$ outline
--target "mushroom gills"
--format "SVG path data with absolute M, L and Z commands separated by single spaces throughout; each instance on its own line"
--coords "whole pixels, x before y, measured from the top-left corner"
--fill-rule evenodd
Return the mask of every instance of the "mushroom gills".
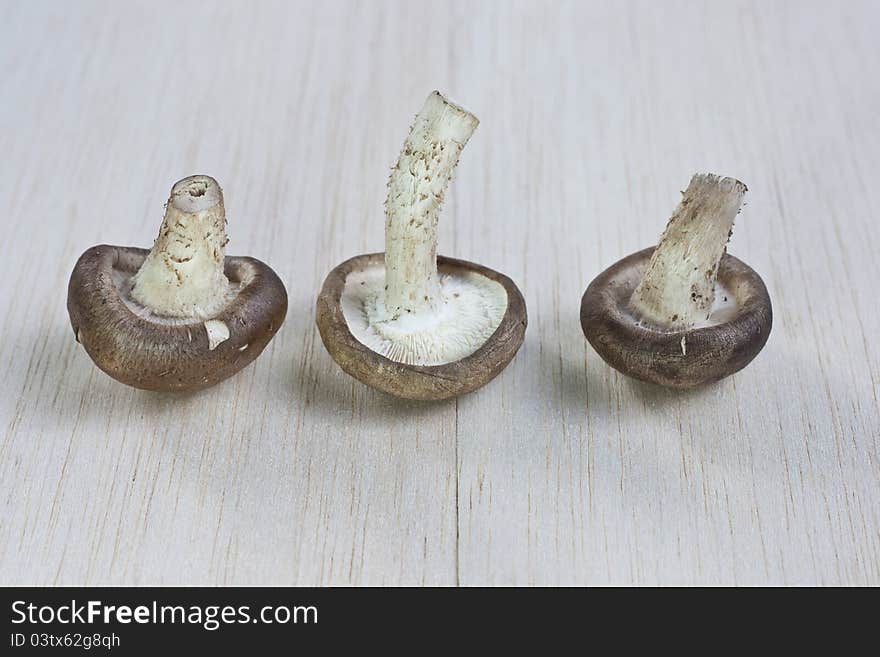
M 141 304 L 132 294 L 132 287 L 135 274 L 138 270 L 128 267 L 127 263 L 119 262 L 111 270 L 111 276 L 120 298 L 129 310 L 138 316 L 153 324 L 172 326 L 190 325 L 197 326 L 203 324 L 203 320 L 192 317 L 176 317 L 158 314 L 151 309 Z M 252 268 L 240 265 L 235 269 L 240 278 L 234 276 L 227 277 L 225 298 L 227 299 L 227 304 L 233 300 L 241 290 L 247 287 L 253 279 L 255 273 Z
M 501 323 L 507 308 L 507 292 L 501 284 L 475 272 L 459 270 L 439 270 L 439 296 L 433 312 L 404 313 L 395 319 L 385 308 L 386 271 L 383 265 L 373 265 L 361 270 L 352 271 L 346 279 L 341 301 L 342 310 L 347 324 L 353 336 L 363 345 L 393 361 L 411 365 L 441 365 L 457 361 L 474 353 L 489 339 Z
M 688 328 L 697 329 L 721 325 L 735 318 L 739 307 L 739 302 L 735 291 L 719 280 L 714 282 L 714 297 L 708 315 L 697 320 Z M 677 332 L 681 329 L 660 325 L 645 318 L 633 310 L 630 301 L 634 288 L 630 286 L 626 288 L 625 293 L 620 299 L 620 313 L 632 321 L 634 325 L 660 331 Z

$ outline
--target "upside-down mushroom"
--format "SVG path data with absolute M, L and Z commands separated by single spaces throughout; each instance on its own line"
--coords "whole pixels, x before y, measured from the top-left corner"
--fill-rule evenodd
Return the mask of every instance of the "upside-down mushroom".
M 524 299 L 515 284 L 505 276 L 480 265 L 436 255 L 437 223 L 443 196 L 463 148 L 477 126 L 477 118 L 435 92 L 430 94 L 414 123 L 388 183 L 385 230 L 385 252 L 357 256 L 337 266 L 328 274 L 317 302 L 317 324 L 326 349 L 343 370 L 367 384 L 399 397 L 426 400 L 444 399 L 467 393 L 486 384 L 508 364 L 522 343 L 527 322 Z
M 253 258 L 225 256 L 226 221 L 222 190 L 211 176 L 190 176 L 173 185 L 160 231 L 152 249 L 103 245 L 90 248 L 78 259 L 70 278 L 67 305 L 74 334 L 98 367 L 118 381 L 138 388 L 165 391 L 190 391 L 208 387 L 234 374 L 257 357 L 284 321 L 287 308 L 287 293 L 281 281 L 269 266 Z
M 687 388 L 721 379 L 745 367 L 766 344 L 772 325 L 772 308 L 767 290 L 759 275 L 725 250 L 747 187 L 733 178 L 699 173 L 692 178 L 657 247 L 639 251 L 612 265 L 592 281 L 581 300 L 581 323 L 588 341 L 604 360 L 618 370 L 637 379 L 675 388 Z

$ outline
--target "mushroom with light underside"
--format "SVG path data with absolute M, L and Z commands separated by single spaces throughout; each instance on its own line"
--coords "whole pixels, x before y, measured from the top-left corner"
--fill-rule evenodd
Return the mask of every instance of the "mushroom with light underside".
M 98 367 L 118 381 L 138 388 L 161 391 L 190 391 L 208 387 L 234 374 L 256 358 L 282 325 L 287 311 L 287 295 L 283 283 L 269 266 L 254 258 L 225 256 L 226 220 L 222 190 L 212 177 L 193 175 L 173 185 L 160 231 L 152 249 L 101 245 L 88 249 L 76 262 L 68 287 L 68 309 L 74 334 Z
M 745 367 L 766 344 L 772 325 L 772 309 L 768 292 L 760 276 L 743 262 L 726 253 L 726 246 L 747 187 L 733 178 L 699 173 L 692 178 L 657 247 L 639 251 L 615 263 L 592 281 L 582 298 L 581 323 L 588 341 L 604 360 L 616 369 L 637 379 L 675 388 L 687 388 L 719 380 Z
M 354 257 L 329 272 L 317 301 L 317 326 L 327 350 L 344 371 L 369 385 L 399 397 L 424 400 L 445 399 L 473 391 L 490 381 L 510 362 L 523 341 L 527 320 L 525 301 L 515 284 L 508 277 L 480 265 L 436 255 L 437 221 L 444 193 L 462 150 L 479 122 L 473 115 L 433 91 L 416 117 L 397 163 L 390 176 L 386 203 L 385 252 Z

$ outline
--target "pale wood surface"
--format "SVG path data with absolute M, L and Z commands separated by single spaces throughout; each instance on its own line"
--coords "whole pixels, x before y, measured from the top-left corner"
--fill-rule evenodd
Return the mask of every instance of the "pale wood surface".
M 163 3 L 5 2 L 0 30 L 0 381 L 0 584 L 178 584 L 879 584 L 880 578 L 880 327 L 876 173 L 880 168 L 880 5 L 875 2 L 620 2 L 572 3 L 443 2 Z M 524 346 L 511 366 L 489 386 L 458 401 L 432 405 L 398 402 L 352 381 L 328 358 L 314 327 L 314 298 L 327 271 L 348 256 L 382 249 L 384 183 L 414 114 L 434 87 L 474 112 L 483 122 L 465 150 L 441 220 L 441 252 L 483 263 L 516 279 L 528 302 L 530 324 Z M 79 253 L 95 243 L 150 245 L 172 182 L 193 172 L 214 174 L 225 188 L 233 252 L 270 262 L 288 286 L 290 309 L 285 326 L 260 359 L 233 379 L 200 394 L 178 397 L 129 390 L 100 373 L 73 339 L 65 307 L 67 277 Z M 606 367 L 583 339 L 578 318 L 580 296 L 593 276 L 623 255 L 655 242 L 691 174 L 699 169 L 740 177 L 751 189 L 729 250 L 761 272 L 775 303 L 775 326 L 766 349 L 744 372 L 706 389 L 679 394 L 634 383 Z

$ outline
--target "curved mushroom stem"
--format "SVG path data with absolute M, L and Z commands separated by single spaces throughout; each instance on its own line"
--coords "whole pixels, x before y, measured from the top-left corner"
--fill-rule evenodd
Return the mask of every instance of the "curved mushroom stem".
M 191 176 L 176 183 L 172 189 L 158 237 L 141 267 L 132 279 L 131 298 L 158 315 L 179 318 L 211 318 L 227 303 L 230 292 L 229 282 L 224 273 L 225 247 L 227 243 L 225 210 L 222 191 L 217 181 L 208 176 Z
M 709 174 L 695 174 L 670 220 L 643 276 L 630 301 L 630 306 L 637 316 L 657 325 L 677 329 L 691 327 L 709 317 L 715 297 L 715 284 L 719 264 L 731 234 L 735 217 L 739 213 L 747 187 L 736 179 Z
M 445 190 L 464 146 L 479 123 L 476 117 L 446 99 L 437 91 L 430 94 L 415 120 L 397 163 L 390 174 L 386 204 L 386 234 L 385 257 L 386 284 L 385 309 L 391 321 L 405 314 L 416 314 L 436 310 L 439 299 L 439 283 L 436 261 L 437 221 Z

